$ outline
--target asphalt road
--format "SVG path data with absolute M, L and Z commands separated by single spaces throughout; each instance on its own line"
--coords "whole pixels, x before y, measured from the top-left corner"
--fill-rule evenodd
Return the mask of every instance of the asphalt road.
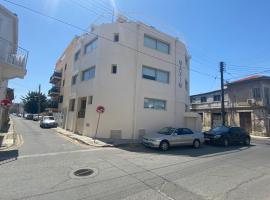
M 251 147 L 235 146 L 227 148 L 204 145 L 200 150 L 189 147 L 174 148 L 166 152 L 141 147 L 101 148 L 87 147 L 70 142 L 50 129 L 40 129 L 37 122 L 29 121 L 22 119 L 15 119 L 15 130 L 22 135 L 25 143 L 19 148 L 6 153 L 1 152 L 0 173 L 0 199 L 7 200 L 15 199 L 48 200 L 81 200 L 106 199 L 110 200 L 129 199 L 164 200 L 181 199 L 185 200 L 194 199 L 229 199 L 236 200 L 243 199 L 270 200 L 270 140 L 253 140 Z M 94 172 L 93 176 L 78 178 L 73 175 L 74 171 L 83 168 L 92 168 Z

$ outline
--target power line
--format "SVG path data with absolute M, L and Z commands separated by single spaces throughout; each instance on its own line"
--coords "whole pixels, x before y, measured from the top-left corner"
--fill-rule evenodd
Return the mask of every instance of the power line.
M 113 43 L 129 49 L 148 56 L 156 59 L 161 61 L 165 63 L 171 64 L 178 67 L 181 65 L 176 65 L 178 64 L 166 60 L 141 51 L 129 46 L 119 42 L 115 43 L 112 39 L 106 37 L 89 31 L 85 29 L 71 23 L 67 22 L 63 20 L 46 14 L 36 10 L 20 4 L 7 0 L 2 0 L 4 1 L 11 4 L 24 9 L 41 16 L 51 19 L 68 26 L 86 33 L 89 34 L 91 34 L 98 37 L 111 42 Z M 198 71 L 194 69 L 190 68 L 190 71 L 192 71 L 200 74 L 203 75 L 215 78 L 215 76 Z

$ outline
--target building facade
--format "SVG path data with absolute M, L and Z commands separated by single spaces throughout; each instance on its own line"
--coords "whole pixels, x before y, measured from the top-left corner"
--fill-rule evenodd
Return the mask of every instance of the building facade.
M 226 85 L 225 94 L 225 101 L 226 121 L 227 125 L 232 126 L 239 126 L 246 129 L 250 133 L 254 135 L 266 136 L 270 136 L 270 98 L 269 94 L 270 86 L 270 77 L 266 76 L 252 76 L 229 83 Z M 191 110 L 200 114 L 202 118 L 202 125 L 204 130 L 208 130 L 221 124 L 221 90 L 210 92 L 191 96 Z
M 18 19 L 17 15 L 11 12 L 0 4 L 0 101 L 3 102 L 7 100 L 11 101 L 10 96 L 10 91 L 7 86 L 8 86 L 8 80 L 15 78 L 23 78 L 26 74 L 26 66 L 28 54 L 28 51 L 18 46 Z M 1 103 L 0 110 L 0 131 L 7 125 L 8 117 L 8 107 Z
M 181 41 L 157 30 L 140 22 L 134 22 L 120 17 L 116 22 L 92 27 L 91 33 L 83 35 L 74 39 L 56 64 L 56 70 L 61 72 L 61 76 L 59 94 L 60 99 L 58 108 L 62 115 L 62 127 L 73 132 L 91 137 L 95 137 L 98 120 L 97 106 L 105 106 L 105 112 L 101 115 L 97 134 L 96 138 L 127 139 L 137 139 L 144 134 L 156 131 L 165 126 L 174 126 L 179 127 L 188 126 L 194 129 L 198 129 L 198 125 L 196 115 L 189 114 L 189 55 L 185 46 Z

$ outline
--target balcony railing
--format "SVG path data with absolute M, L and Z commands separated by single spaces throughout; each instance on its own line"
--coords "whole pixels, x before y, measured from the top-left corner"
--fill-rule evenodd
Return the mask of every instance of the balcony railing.
M 61 80 L 62 76 L 62 73 L 60 72 L 55 71 L 51 77 L 50 78 L 50 83 L 53 83 L 54 84 Z
M 206 102 L 204 103 L 192 104 L 191 107 L 193 109 L 220 109 L 221 107 L 221 102 Z M 229 107 L 229 102 L 227 101 L 224 102 L 225 107 Z
M 58 102 L 56 101 L 51 101 L 49 105 L 48 106 L 49 108 L 53 108 L 57 109 L 58 107 Z
M 53 87 L 48 91 L 48 95 L 51 96 L 56 96 L 60 94 L 60 88 L 58 87 Z
M 0 59 L 1 61 L 19 68 L 26 70 L 26 65 L 28 57 L 28 51 L 3 38 L 0 37 Z

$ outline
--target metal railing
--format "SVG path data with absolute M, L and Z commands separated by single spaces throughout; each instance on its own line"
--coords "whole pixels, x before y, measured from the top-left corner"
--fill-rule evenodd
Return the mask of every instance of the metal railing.
M 9 41 L 1 37 L 0 38 L 0 60 L 6 63 L 25 70 L 26 68 L 27 61 L 28 57 L 28 51 Z
M 49 95 L 53 93 L 60 93 L 60 88 L 58 87 L 52 87 L 48 92 Z

